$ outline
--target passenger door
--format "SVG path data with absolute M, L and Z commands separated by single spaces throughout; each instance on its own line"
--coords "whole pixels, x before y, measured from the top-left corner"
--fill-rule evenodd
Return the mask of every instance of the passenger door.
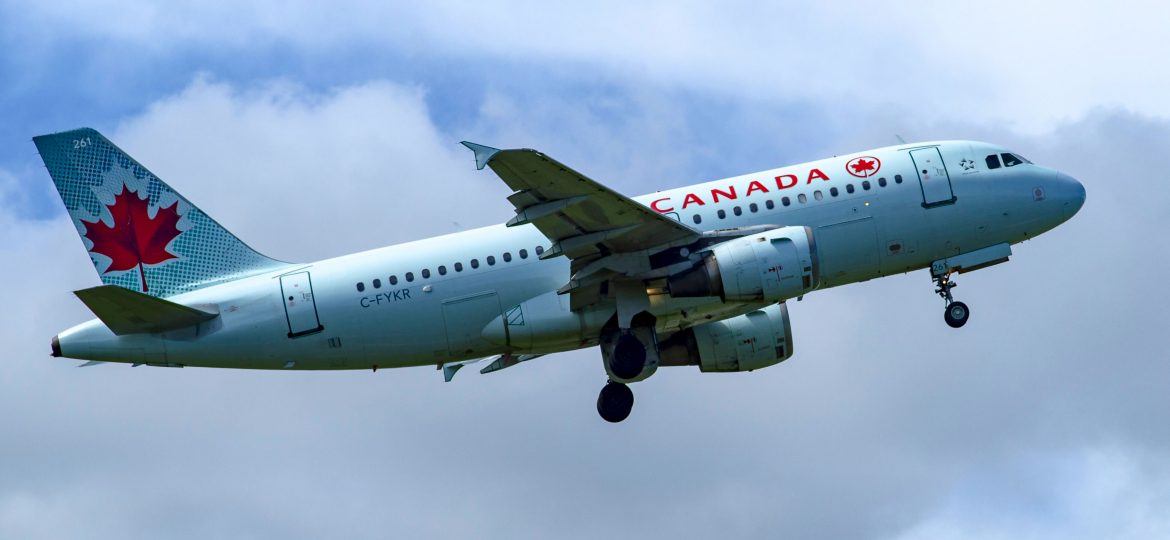
M 911 150 L 910 155 L 916 168 L 920 183 L 924 207 L 929 208 L 950 204 L 956 201 L 948 173 L 940 153 L 937 147 L 930 147 Z

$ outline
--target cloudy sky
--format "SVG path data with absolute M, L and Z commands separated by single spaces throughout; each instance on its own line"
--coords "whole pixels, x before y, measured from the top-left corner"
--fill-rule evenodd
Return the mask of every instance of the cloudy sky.
M 165 7 L 89 1 L 24 3 L 0 0 L 0 277 L 7 286 L 0 358 L 0 538 L 63 538 L 710 537 L 929 539 L 1141 539 L 1170 537 L 1170 356 L 1165 351 L 1170 181 L 1170 48 L 1163 38 L 1170 10 L 1164 2 L 990 1 L 977 3 L 837 1 L 759 9 L 755 2 L 582 4 L 550 10 L 547 2 L 414 3 L 168 2 Z M 593 405 L 604 375 L 596 349 L 558 355 L 484 377 L 469 369 L 447 385 L 433 369 L 298 373 L 98 366 L 47 357 L 50 336 L 90 317 L 70 292 L 99 283 L 30 140 L 35 135 L 82 126 L 96 127 L 257 249 L 285 260 L 308 260 L 505 221 L 508 190 L 489 173 L 477 173 L 461 139 L 505 147 L 536 147 L 630 195 L 915 139 L 964 138 L 994 141 L 1082 180 L 1089 200 L 1072 222 L 1016 248 L 1013 262 L 961 277 L 957 296 L 972 306 L 972 321 L 958 332 L 945 326 L 926 271 L 817 293 L 792 306 L 797 355 L 781 365 L 751 374 L 702 374 L 692 368 L 668 368 L 634 387 L 638 400 L 630 420 L 613 426 L 598 419 Z

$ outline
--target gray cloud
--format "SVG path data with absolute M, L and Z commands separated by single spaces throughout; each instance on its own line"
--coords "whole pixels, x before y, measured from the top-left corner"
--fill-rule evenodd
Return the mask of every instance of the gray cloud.
M 137 7 L 85 2 L 4 8 L 10 38 L 32 53 L 53 46 L 38 30 L 50 27 L 162 58 L 212 46 L 239 52 L 261 44 L 364 62 L 353 50 L 396 51 L 442 66 L 453 57 L 499 67 L 499 77 L 535 81 L 527 94 L 504 84 L 489 88 L 473 111 L 439 128 L 426 89 L 394 77 L 315 91 L 290 80 L 231 85 L 208 75 L 104 131 L 151 169 L 258 249 L 278 257 L 303 261 L 418 238 L 507 219 L 506 189 L 488 172 L 475 172 L 460 138 L 504 146 L 534 146 L 630 194 L 886 144 L 898 133 L 909 139 L 976 138 L 999 142 L 1082 179 L 1090 197 L 1080 216 L 1050 234 L 1018 246 L 1012 263 L 960 277 L 959 296 L 973 307 L 972 323 L 957 333 L 944 326 L 926 274 L 899 276 L 814 294 L 792 306 L 798 354 L 783 365 L 751 374 L 706 375 L 689 368 L 667 369 L 635 388 L 638 402 L 630 422 L 610 427 L 597 419 L 592 405 L 604 376 L 595 350 L 559 355 L 483 377 L 468 368 L 449 385 L 430 369 L 342 373 L 272 373 L 109 366 L 81 369 L 47 356 L 50 335 L 90 316 L 68 292 L 97 283 L 68 219 L 28 213 L 29 193 L 50 185 L 42 169 L 0 171 L 0 277 L 8 286 L 0 377 L 0 538 L 386 537 L 391 536 L 576 537 L 616 536 L 864 538 L 1151 538 L 1167 534 L 1167 361 L 1161 334 L 1167 326 L 1159 280 L 1170 256 L 1160 235 L 1170 203 L 1160 159 L 1170 147 L 1165 70 L 1149 69 L 1161 21 L 1158 6 L 981 4 L 980 9 L 905 4 L 918 20 L 852 3 L 749 13 L 739 5 L 622 7 L 613 13 L 574 8 L 540 17 L 527 8 L 440 6 L 436 11 L 241 7 Z M 577 88 L 596 78 L 599 85 L 563 96 L 537 84 L 545 76 Z M 107 52 L 92 61 L 114 80 L 126 58 Z
M 837 538 L 1099 537 L 1102 530 L 1138 539 L 1166 531 L 1164 482 L 1168 475 L 1164 354 L 1158 337 L 1167 320 L 1156 300 L 1159 270 L 1169 261 L 1155 234 L 1169 206 L 1164 174 L 1150 156 L 1170 143 L 1170 125 L 1134 114 L 1100 111 L 1039 138 L 986 131 L 987 139 L 1011 139 L 1019 152 L 1074 174 L 1088 185 L 1089 203 L 1073 221 L 1037 240 L 1018 245 L 1014 262 L 962 277 L 959 293 L 975 310 L 970 325 L 957 333 L 944 326 L 926 274 L 913 274 L 817 293 L 792 306 L 798 355 L 778 367 L 750 374 L 705 375 L 688 368 L 668 369 L 636 388 L 638 402 L 632 421 L 612 427 L 596 419 L 592 401 L 604 377 L 595 350 L 559 355 L 489 376 L 463 373 L 450 385 L 428 369 L 309 374 L 105 367 L 74 369 L 71 362 L 45 358 L 50 333 L 88 316 L 66 292 L 96 282 L 68 221 L 0 216 L 5 282 L 27 284 L 10 291 L 5 339 L 11 346 L 0 375 L 0 532 L 25 538 L 94 537 L 547 536 L 783 536 Z M 502 189 L 432 124 L 416 90 L 379 82 L 317 94 L 279 83 L 246 89 L 201 80 L 115 129 L 116 141 L 251 243 L 281 256 L 308 258 L 441 232 L 448 218 L 488 223 L 506 217 Z M 639 122 L 669 127 L 659 135 L 640 139 L 633 128 L 599 128 L 590 109 L 553 117 L 543 108 L 501 111 L 487 100 L 481 126 L 516 117 L 512 125 L 481 130 L 496 139 L 573 144 L 551 138 L 557 132 L 619 138 L 569 161 L 606 173 L 640 169 L 683 176 L 686 170 L 657 154 L 675 131 L 699 138 L 681 102 L 638 108 Z M 318 204 L 311 214 L 256 213 L 257 203 L 300 209 L 306 199 Z M 397 194 L 409 203 L 385 213 L 378 200 Z M 405 180 L 432 179 L 424 190 Z

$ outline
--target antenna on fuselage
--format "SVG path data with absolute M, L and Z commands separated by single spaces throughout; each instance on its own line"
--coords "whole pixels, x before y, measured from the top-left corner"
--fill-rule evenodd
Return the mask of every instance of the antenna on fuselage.
M 895 133 L 895 137 L 899 142 L 901 144 L 906 144 L 906 142 L 900 135 Z

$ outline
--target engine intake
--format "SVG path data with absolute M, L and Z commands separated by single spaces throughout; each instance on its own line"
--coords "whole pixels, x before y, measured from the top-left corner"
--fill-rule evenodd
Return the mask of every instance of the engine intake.
M 808 227 L 783 227 L 717 244 L 710 249 L 698 265 L 668 278 L 669 295 L 676 297 L 699 297 L 718 296 L 725 302 L 777 302 L 802 295 L 817 288 L 820 283 L 819 263 L 812 229 Z
M 778 304 L 735 317 L 690 328 L 677 333 L 660 343 L 660 365 L 698 365 L 703 372 L 729 372 L 750 371 L 774 365 L 792 356 L 793 350 L 791 326 L 786 305 Z

